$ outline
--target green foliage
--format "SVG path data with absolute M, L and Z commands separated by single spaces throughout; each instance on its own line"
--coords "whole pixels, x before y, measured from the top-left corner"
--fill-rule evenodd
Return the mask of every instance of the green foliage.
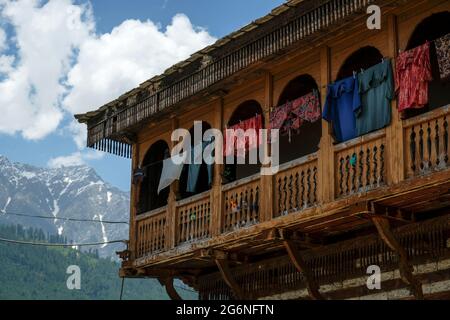
M 26 300 L 116 300 L 120 299 L 121 281 L 118 275 L 119 267 L 118 263 L 107 259 L 99 258 L 97 249 L 83 252 L 68 248 L 52 248 L 36 246 L 0 243 L 0 300 L 9 300 L 13 299 Z M 156 280 L 144 279 L 125 279 L 123 300 L 161 300 L 168 299 L 164 289 Z M 41 242 L 67 243 L 67 239 L 56 235 L 45 235 L 42 230 L 34 229 L 25 229 L 21 225 L 15 226 L 0 226 L 0 237 L 11 239 Z M 66 283 L 67 279 L 70 275 L 65 273 L 69 265 L 76 265 L 80 267 L 81 273 L 81 290 L 68 290 Z M 183 290 L 178 290 L 185 299 L 195 299 L 196 295 Z

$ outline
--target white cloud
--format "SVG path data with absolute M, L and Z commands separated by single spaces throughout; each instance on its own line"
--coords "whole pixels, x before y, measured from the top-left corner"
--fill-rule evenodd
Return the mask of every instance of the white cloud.
M 9 46 L 18 48 L 14 56 L 0 55 L 0 133 L 11 134 L 19 133 L 26 139 L 41 139 L 57 130 L 65 114 L 79 113 L 94 109 L 134 87 L 205 46 L 215 41 L 206 30 L 194 27 L 186 16 L 181 14 L 175 16 L 170 25 L 163 30 L 150 21 L 127 20 L 106 34 L 96 34 L 93 14 L 89 4 L 74 5 L 71 0 L 51 0 L 47 1 L 35 0 L 0 0 L 0 19 L 12 28 L 14 35 L 5 40 L 0 37 L 0 46 Z M 72 134 L 79 149 L 84 145 L 85 130 L 81 125 L 71 124 L 64 129 Z M 66 157 L 52 159 L 52 164 L 86 161 L 84 156 L 77 153 Z
M 187 58 L 194 52 L 212 43 L 215 39 L 202 29 L 195 28 L 186 15 L 178 14 L 172 20 L 171 24 L 163 31 L 157 25 L 150 21 L 127 20 L 115 28 L 109 33 L 90 38 L 81 45 L 77 62 L 68 74 L 67 85 L 72 88 L 64 101 L 64 107 L 72 113 L 77 113 L 89 111 L 119 96 L 154 75 L 162 73 L 165 69 L 177 62 Z
M 13 1 L 2 1 L 0 18 L 12 27 L 15 35 L 11 40 L 17 48 L 15 64 L 14 68 L 10 58 L 2 57 L 1 70 L 5 79 L 0 82 L 0 132 L 9 134 L 20 133 L 27 139 L 40 139 L 56 130 L 63 117 L 63 111 L 60 106 L 60 102 L 65 92 L 65 88 L 61 83 L 61 79 L 65 77 L 71 66 L 74 50 L 90 37 L 93 30 L 91 11 L 89 5 L 72 5 L 70 0 L 52 0 L 42 5 L 41 1 L 35 0 Z
M 79 151 L 67 156 L 62 156 L 53 158 L 48 161 L 48 166 L 51 168 L 56 168 L 76 166 L 85 165 L 87 161 L 92 160 L 96 160 L 100 159 L 105 155 L 101 152 L 95 151 L 81 152 Z
M 1 52 L 7 48 L 7 36 L 5 31 L 1 28 L 0 29 L 0 52 Z

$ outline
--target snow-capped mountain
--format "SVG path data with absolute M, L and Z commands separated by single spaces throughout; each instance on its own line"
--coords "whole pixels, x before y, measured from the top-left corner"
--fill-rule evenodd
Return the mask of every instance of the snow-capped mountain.
M 128 221 L 129 203 L 129 193 L 120 190 L 103 181 L 93 169 L 86 166 L 67 167 L 55 169 L 39 168 L 24 164 L 10 162 L 6 157 L 0 155 L 0 224 L 21 224 L 28 227 L 36 227 L 53 234 L 57 233 L 76 243 L 99 242 L 128 239 L 128 224 L 106 224 L 101 221 Z M 125 247 L 121 244 L 98 247 L 101 256 L 114 256 L 116 251 Z M 91 219 L 100 221 L 99 223 L 64 221 L 57 218 L 64 218 Z M 55 217 L 55 219 L 41 219 L 17 216 L 7 213 L 14 213 L 41 216 L 48 216 Z

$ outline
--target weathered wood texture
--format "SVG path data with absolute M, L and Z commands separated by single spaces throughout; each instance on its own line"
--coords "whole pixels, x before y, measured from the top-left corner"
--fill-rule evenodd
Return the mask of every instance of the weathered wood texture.
M 310 273 L 313 280 L 320 286 L 335 283 L 354 278 L 367 276 L 367 267 L 371 265 L 379 265 L 384 272 L 398 268 L 399 258 L 396 252 L 390 248 L 387 244 L 376 235 L 372 235 L 339 243 L 322 248 L 302 251 L 302 258 Z M 263 263 L 249 264 L 234 268 L 231 271 L 233 277 L 245 295 L 251 293 L 253 298 L 268 296 L 288 291 L 301 289 L 307 287 L 306 277 L 292 262 L 288 256 L 278 257 Z M 450 217 L 446 216 L 434 220 L 398 228 L 393 231 L 412 263 L 432 259 L 437 262 L 450 254 L 447 244 L 450 228 Z M 199 278 L 200 298 L 205 299 L 230 299 L 231 292 L 217 273 Z

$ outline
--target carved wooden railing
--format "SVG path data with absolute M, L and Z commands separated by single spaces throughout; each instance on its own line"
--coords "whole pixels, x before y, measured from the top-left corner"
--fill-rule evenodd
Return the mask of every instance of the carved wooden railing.
M 230 184 L 223 187 L 223 197 L 224 201 L 222 213 L 222 220 L 221 229 L 222 233 L 234 231 L 260 222 L 260 176 L 256 175 Z
M 109 147 L 103 143 L 96 143 L 117 132 L 121 132 L 156 113 L 183 100 L 196 94 L 202 90 L 225 79 L 257 62 L 261 61 L 293 45 L 299 41 L 307 38 L 317 32 L 325 30 L 334 25 L 340 24 L 346 19 L 353 15 L 364 13 L 367 5 L 374 3 L 374 0 L 320 0 L 312 9 L 304 11 L 300 10 L 289 20 L 279 24 L 279 26 L 252 37 L 248 42 L 225 55 L 217 58 L 199 70 L 165 87 L 146 98 L 135 102 L 95 124 L 89 124 L 88 146 L 97 148 L 102 147 L 109 151 Z
M 275 176 L 275 200 L 274 217 L 284 216 L 285 215 L 302 210 L 315 205 L 318 203 L 318 162 L 317 153 L 309 156 L 299 159 L 282 166 L 279 173 Z
M 385 129 L 335 146 L 335 184 L 336 196 L 337 198 L 371 190 L 386 184 L 386 169 L 387 165 L 386 142 Z
M 209 238 L 211 235 L 211 210 L 210 191 L 199 195 L 179 202 L 177 207 L 176 228 L 176 245 Z
M 404 132 L 404 140 L 406 171 L 406 176 L 409 178 L 416 176 L 421 175 L 448 168 L 450 164 L 449 159 L 449 135 L 450 131 L 449 127 L 450 119 L 450 106 L 447 106 L 405 121 L 403 124 Z
M 138 217 L 136 224 L 137 239 L 136 248 L 136 257 L 139 258 L 154 254 L 156 254 L 167 250 L 168 231 L 167 224 L 167 212 L 166 208 L 162 208 L 143 215 Z

